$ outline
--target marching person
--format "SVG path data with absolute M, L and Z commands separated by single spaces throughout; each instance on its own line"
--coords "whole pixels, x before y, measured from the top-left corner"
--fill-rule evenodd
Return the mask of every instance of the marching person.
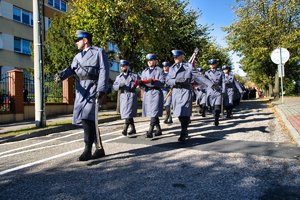
M 157 64 L 157 56 L 154 54 L 147 54 L 146 57 L 148 67 L 143 71 L 141 75 L 141 79 L 139 83 L 143 90 L 144 88 L 144 93 L 142 107 L 142 112 L 144 117 L 151 117 L 149 129 L 146 133 L 146 138 L 153 138 L 153 133 L 154 127 L 156 127 L 155 136 L 159 136 L 162 135 L 162 131 L 160 125 L 159 117 L 161 117 L 163 112 L 163 97 L 162 88 L 164 84 L 164 79 L 162 70 Z
M 92 34 L 86 31 L 78 30 L 76 33 L 76 43 L 77 47 L 80 52 L 76 54 L 72 62 L 71 66 L 65 69 L 55 76 L 56 81 L 65 79 L 74 75 L 77 77 L 76 84 L 76 94 L 74 106 L 72 124 L 82 124 L 84 131 L 84 139 L 85 147 L 83 152 L 78 159 L 80 161 L 85 161 L 106 156 L 101 142 L 101 147 L 96 149 L 94 153 L 91 153 L 93 144 L 96 140 L 96 132 L 95 119 L 98 113 L 95 109 L 96 107 L 95 103 L 97 98 L 101 99 L 105 95 L 108 86 L 109 70 L 109 65 L 106 53 L 103 49 L 92 45 Z
M 171 95 L 169 94 L 167 98 L 166 96 L 170 91 L 170 86 L 166 84 L 165 83 L 163 89 L 164 101 L 164 105 L 166 112 L 166 116 L 164 122 L 166 124 L 171 124 L 173 123 L 171 113 Z M 166 81 L 167 76 L 168 76 L 170 64 L 170 63 L 166 61 L 162 63 L 163 67 L 163 73 L 164 81 Z
M 230 67 L 226 65 L 225 64 L 222 68 L 224 74 L 223 75 L 223 79 L 222 84 L 223 82 L 222 91 L 223 89 L 222 93 L 224 94 L 224 106 L 226 110 L 226 118 L 232 118 L 232 110 L 234 106 L 234 97 L 235 95 L 239 95 L 242 96 L 244 92 L 237 81 L 234 75 L 235 74 L 230 73 Z M 236 89 L 238 90 L 239 94 L 234 94 L 237 92 Z
M 219 119 L 221 111 L 221 104 L 223 103 L 222 96 L 222 71 L 218 70 L 217 67 L 217 60 L 215 59 L 211 59 L 207 62 L 210 66 L 210 70 L 206 71 L 205 73 L 205 77 L 209 79 L 213 84 L 213 87 L 207 89 L 207 104 L 213 109 L 214 119 L 214 125 L 217 126 L 219 125 Z
M 178 139 L 179 142 L 183 142 L 187 139 L 188 135 L 188 125 L 190 121 L 190 117 L 192 113 L 192 83 L 193 81 L 199 84 L 204 83 L 209 86 L 212 86 L 212 84 L 209 80 L 204 77 L 199 76 L 193 69 L 192 64 L 184 61 L 184 52 L 181 50 L 172 50 L 172 54 L 174 58 L 175 64 L 170 67 L 168 75 L 166 81 L 169 86 L 173 87 L 172 96 L 173 117 L 178 117 L 181 124 L 181 129 L 180 136 Z
M 204 118 L 206 115 L 206 97 L 207 89 L 207 85 L 202 83 L 203 84 L 198 84 L 195 86 L 196 100 L 196 104 L 199 105 L 199 112 Z M 199 76 L 204 76 L 205 72 L 204 69 L 200 68 L 198 68 L 199 73 L 198 71 Z
M 125 124 L 122 133 L 124 136 L 136 134 L 136 131 L 133 117 L 136 117 L 137 111 L 137 97 L 136 92 L 137 82 L 139 78 L 138 75 L 132 72 L 129 67 L 129 62 L 125 60 L 120 60 L 121 74 L 117 76 L 113 85 L 113 89 L 116 91 L 120 90 L 120 110 L 121 118 L 125 120 Z M 130 125 L 131 129 L 128 133 L 127 131 Z

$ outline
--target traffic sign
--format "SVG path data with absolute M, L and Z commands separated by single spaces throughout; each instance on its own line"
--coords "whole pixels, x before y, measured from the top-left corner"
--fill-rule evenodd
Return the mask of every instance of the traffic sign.
M 284 48 L 276 48 L 276 49 L 272 51 L 271 56 L 271 60 L 276 64 L 283 64 L 287 62 L 290 56 L 290 54 L 288 50 Z

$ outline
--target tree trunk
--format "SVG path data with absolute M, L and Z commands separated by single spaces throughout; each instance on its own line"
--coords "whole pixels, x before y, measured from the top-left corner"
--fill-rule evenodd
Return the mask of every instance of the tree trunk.
M 272 97 L 273 95 L 273 85 L 272 76 L 269 76 L 268 92 L 268 97 Z

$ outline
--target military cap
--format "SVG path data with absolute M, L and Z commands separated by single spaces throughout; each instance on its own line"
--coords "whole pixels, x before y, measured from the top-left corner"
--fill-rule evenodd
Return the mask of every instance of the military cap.
M 124 65 L 129 66 L 129 62 L 126 60 L 121 59 L 120 61 L 120 65 Z
M 163 67 L 169 67 L 170 65 L 171 64 L 167 61 L 165 61 L 162 63 Z
M 222 65 L 222 70 L 227 70 L 225 69 L 230 70 L 230 67 L 228 65 L 224 65 L 223 67 Z
M 217 64 L 217 60 L 215 59 L 210 59 L 208 62 L 208 64 L 212 65 L 213 64 Z
M 77 30 L 76 33 L 76 41 L 77 41 L 83 38 L 86 38 L 90 40 L 92 38 L 92 34 L 88 32 L 80 30 Z
M 198 70 L 199 72 L 203 72 L 205 70 L 203 68 L 199 67 Z
M 171 51 L 173 56 L 174 57 L 178 57 L 185 54 L 184 53 L 182 50 L 173 50 Z
M 146 60 L 157 60 L 157 56 L 154 54 L 147 54 L 146 56 Z

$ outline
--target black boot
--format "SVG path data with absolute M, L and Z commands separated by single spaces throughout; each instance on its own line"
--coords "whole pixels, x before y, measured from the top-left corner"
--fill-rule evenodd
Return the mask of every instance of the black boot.
M 172 118 L 172 116 L 170 115 L 168 120 L 168 124 L 172 124 L 173 123 Z
M 219 125 L 219 117 L 215 117 L 214 125 L 217 126 Z
M 168 124 L 168 114 L 165 118 L 164 123 L 167 124 Z
M 206 115 L 206 107 L 203 107 L 202 110 L 202 117 L 205 117 Z
M 101 149 L 96 149 L 92 156 L 91 155 L 91 159 L 97 159 L 105 156 L 105 152 L 103 148 Z
M 181 123 L 181 130 L 180 137 L 178 139 L 179 142 L 185 142 L 185 141 L 188 137 L 188 132 L 187 130 L 190 119 L 190 117 L 180 117 L 179 119 Z
M 199 114 L 202 114 L 203 110 L 201 106 L 199 106 Z
M 226 117 L 227 119 L 231 118 L 231 116 L 230 109 L 227 109 L 226 112 Z
M 129 125 L 128 121 L 127 123 L 127 118 L 126 120 L 123 131 L 122 132 L 123 135 L 126 136 L 127 136 L 127 132 Z
M 229 118 L 233 118 L 232 112 L 232 108 L 230 109 L 229 110 Z
M 153 138 L 153 131 L 154 127 L 155 126 L 151 125 L 150 124 L 149 129 L 146 133 L 146 138 Z
M 162 135 L 162 131 L 160 126 L 158 123 L 156 126 L 155 136 L 159 136 Z
M 219 125 L 219 119 L 221 111 L 221 106 L 220 105 L 216 105 L 215 107 L 214 114 L 215 122 L 214 120 L 214 125 L 217 126 Z
M 164 121 L 165 124 L 169 124 L 170 122 L 170 120 L 169 120 L 171 116 L 171 111 L 169 106 L 167 106 L 166 109 L 166 117 Z M 171 120 L 172 122 L 172 119 Z
M 92 156 L 91 152 L 92 148 L 92 145 L 88 144 L 90 145 L 85 145 L 85 148 L 83 152 L 78 159 L 78 161 L 86 161 L 90 160 Z
M 128 133 L 128 135 L 131 135 L 136 134 L 135 124 L 134 126 L 134 124 L 130 124 L 131 129 Z

